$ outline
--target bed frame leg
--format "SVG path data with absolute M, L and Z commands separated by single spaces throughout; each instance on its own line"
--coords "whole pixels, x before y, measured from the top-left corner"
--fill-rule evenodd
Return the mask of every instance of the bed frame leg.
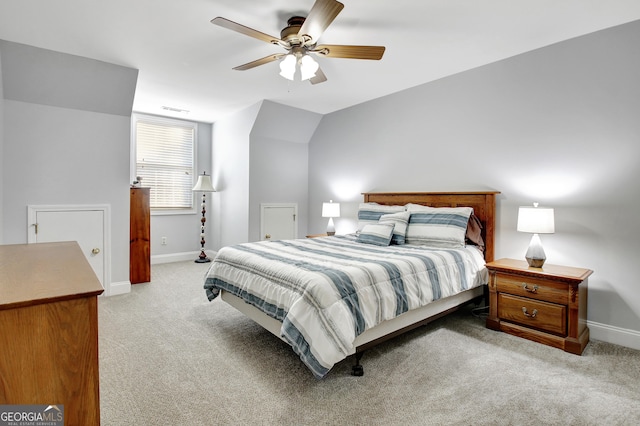
M 363 367 L 360 363 L 360 361 L 364 353 L 364 351 L 360 351 L 362 352 L 356 352 L 355 355 L 355 360 L 356 362 L 354 366 L 352 366 L 352 370 L 351 374 L 354 376 L 363 376 L 364 372 Z

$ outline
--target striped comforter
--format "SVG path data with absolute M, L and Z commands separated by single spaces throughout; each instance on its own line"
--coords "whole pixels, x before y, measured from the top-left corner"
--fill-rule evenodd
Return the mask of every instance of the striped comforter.
M 354 235 L 318 238 L 248 243 L 223 248 L 217 254 L 207 274 L 204 287 L 210 301 L 216 298 L 221 288 L 236 295 L 282 323 L 281 334 L 317 378 L 326 375 L 333 365 L 354 352 L 353 342 L 358 335 L 381 322 L 395 317 L 407 311 L 486 283 L 486 271 L 481 253 L 473 246 L 461 249 L 438 249 L 407 245 L 381 247 L 356 242 Z

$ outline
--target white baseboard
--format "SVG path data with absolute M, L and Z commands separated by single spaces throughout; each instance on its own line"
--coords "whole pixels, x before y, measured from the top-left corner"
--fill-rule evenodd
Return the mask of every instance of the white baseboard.
M 112 282 L 109 287 L 105 292 L 104 296 L 112 296 L 129 293 L 131 292 L 131 285 L 130 281 L 126 281 L 122 282 Z
M 193 252 L 189 252 L 175 253 L 159 255 L 151 255 L 151 264 L 160 264 L 176 262 L 184 261 L 189 260 L 194 260 L 198 258 L 199 252 L 195 251 Z
M 200 251 L 196 251 L 190 252 L 175 253 L 159 255 L 151 255 L 151 264 L 159 264 L 177 262 L 192 260 L 194 261 L 199 258 Z M 207 256 L 212 259 L 216 253 L 215 251 L 206 250 Z
M 640 350 L 640 331 L 625 329 L 605 324 L 589 321 L 586 322 L 589 329 L 590 338 L 592 339 L 627 347 L 638 350 Z

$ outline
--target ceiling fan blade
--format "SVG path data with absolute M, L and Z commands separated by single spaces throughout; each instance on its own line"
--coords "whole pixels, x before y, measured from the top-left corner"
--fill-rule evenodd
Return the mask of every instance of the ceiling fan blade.
M 316 71 L 315 76 L 309 79 L 310 83 L 315 85 L 316 84 L 321 83 L 328 80 L 327 79 L 327 78 L 321 69 L 322 68 L 318 68 Z
M 265 57 L 233 68 L 235 70 L 242 70 L 240 71 L 246 70 L 275 61 L 281 58 L 287 54 L 285 53 L 281 53 L 277 54 L 273 54 Z
M 346 45 L 329 45 L 325 44 L 316 46 L 313 50 L 313 52 L 323 56 L 334 58 L 363 59 L 376 60 L 380 60 L 384 54 L 385 48 L 384 46 L 368 46 Z
M 317 40 L 345 6 L 343 4 L 335 0 L 316 0 L 313 6 L 300 29 L 298 33 L 301 36 L 306 35 L 310 36 L 313 40 Z
M 277 44 L 281 41 L 279 38 L 261 32 L 221 17 L 217 17 L 213 19 L 212 18 L 211 23 L 243 34 L 266 42 L 268 43 Z

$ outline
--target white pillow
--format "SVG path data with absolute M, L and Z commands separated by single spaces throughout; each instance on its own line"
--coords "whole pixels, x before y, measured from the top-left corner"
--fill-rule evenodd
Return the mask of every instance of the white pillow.
M 391 242 L 393 244 L 400 245 L 405 244 L 406 232 L 411 212 L 402 211 L 404 212 L 391 213 L 382 215 L 379 220 L 379 223 L 389 223 L 394 225 L 393 235 Z
M 410 216 L 406 234 L 406 244 L 424 245 L 442 248 L 460 248 L 465 246 L 465 238 L 468 221 L 470 216 L 473 211 L 472 207 L 446 207 L 436 208 L 412 204 L 407 206 L 410 212 Z
M 357 242 L 371 244 L 381 246 L 387 246 L 390 244 L 393 233 L 394 225 L 386 223 L 384 224 L 377 223 L 375 224 L 366 224 L 357 237 Z

